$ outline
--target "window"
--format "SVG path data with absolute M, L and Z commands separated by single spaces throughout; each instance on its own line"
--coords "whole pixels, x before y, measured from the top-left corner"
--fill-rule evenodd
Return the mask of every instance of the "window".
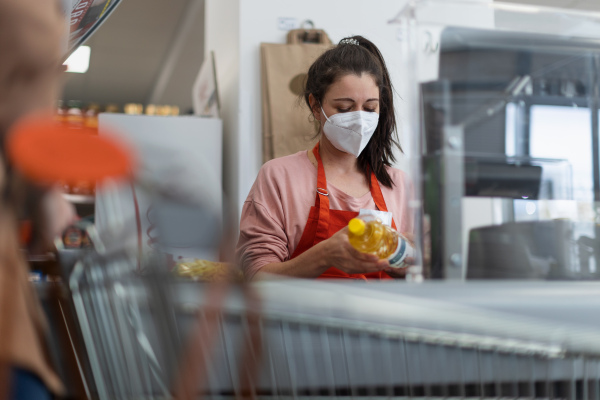
M 530 156 L 536 158 L 565 159 L 571 164 L 571 170 L 572 194 L 575 201 L 593 201 L 592 135 L 591 130 L 591 116 L 588 108 L 544 105 L 532 105 L 530 111 L 530 129 L 529 144 Z

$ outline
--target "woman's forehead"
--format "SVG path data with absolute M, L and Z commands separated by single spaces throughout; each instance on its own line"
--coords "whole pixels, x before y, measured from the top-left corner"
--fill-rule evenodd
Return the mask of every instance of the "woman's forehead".
M 363 74 L 359 75 L 353 74 L 347 74 L 340 77 L 335 82 L 331 84 L 326 93 L 325 96 L 331 99 L 340 98 L 362 99 L 379 98 L 379 89 L 374 78 L 369 74 Z

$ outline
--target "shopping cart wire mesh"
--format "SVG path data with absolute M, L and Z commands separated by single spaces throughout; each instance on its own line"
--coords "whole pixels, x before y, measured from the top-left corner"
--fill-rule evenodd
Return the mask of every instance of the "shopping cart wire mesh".
M 503 397 L 600 399 L 600 328 L 592 312 L 600 307 L 599 284 L 501 284 L 435 285 L 326 283 L 300 280 L 262 282 L 248 286 L 214 285 L 177 279 L 152 267 L 144 277 L 136 274 L 132 256 L 124 253 L 109 256 L 90 255 L 77 264 L 70 283 L 76 311 L 90 362 L 96 395 L 99 399 L 178 398 L 278 398 L 327 397 L 494 398 Z

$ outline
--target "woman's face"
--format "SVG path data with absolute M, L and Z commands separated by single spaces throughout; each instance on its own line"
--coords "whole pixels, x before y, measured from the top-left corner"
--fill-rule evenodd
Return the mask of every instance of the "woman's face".
M 374 112 L 379 113 L 379 89 L 373 77 L 368 74 L 364 73 L 359 76 L 352 74 L 344 75 L 330 86 L 323 98 L 322 103 L 323 110 L 328 117 L 334 114 L 347 112 L 358 111 Z M 325 123 L 326 119 L 321 110 L 321 105 L 313 98 L 311 103 L 315 118 L 321 122 L 321 127 Z

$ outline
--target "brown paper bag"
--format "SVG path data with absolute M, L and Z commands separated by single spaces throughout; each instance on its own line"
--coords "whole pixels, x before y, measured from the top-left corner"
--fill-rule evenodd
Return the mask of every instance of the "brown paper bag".
M 310 148 L 316 142 L 314 125 L 309 119 L 310 111 L 300 96 L 303 90 L 305 78 L 309 68 L 316 58 L 332 46 L 328 44 L 274 44 L 262 43 L 261 49 L 262 107 L 263 139 L 263 162 Z M 290 31 L 288 40 L 290 36 L 295 31 Z M 323 32 L 322 38 L 327 38 Z
M 286 40 L 288 44 L 327 44 L 331 45 L 332 43 L 330 39 L 324 30 L 318 29 L 295 29 L 288 32 Z

